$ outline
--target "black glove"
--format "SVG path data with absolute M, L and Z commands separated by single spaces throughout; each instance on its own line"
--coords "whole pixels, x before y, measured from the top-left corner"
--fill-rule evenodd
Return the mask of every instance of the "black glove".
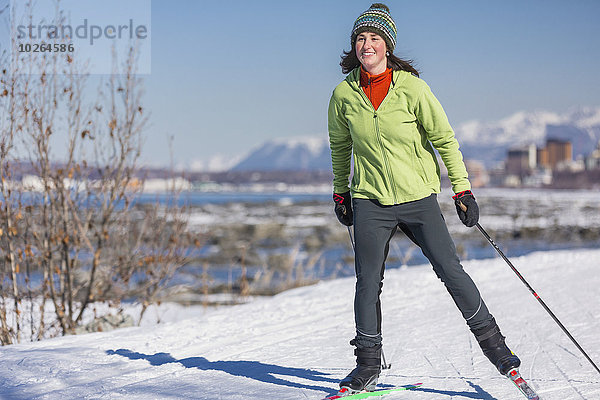
M 349 191 L 341 194 L 333 193 L 333 199 L 335 203 L 334 211 L 340 223 L 346 226 L 353 226 L 353 213 L 351 203 L 351 196 Z
M 462 223 L 468 227 L 476 225 L 479 219 L 479 208 L 476 202 L 475 198 L 470 190 L 465 190 L 467 191 L 460 192 L 454 195 L 453 197 L 458 215 Z M 466 211 L 463 211 L 462 205 L 466 207 Z

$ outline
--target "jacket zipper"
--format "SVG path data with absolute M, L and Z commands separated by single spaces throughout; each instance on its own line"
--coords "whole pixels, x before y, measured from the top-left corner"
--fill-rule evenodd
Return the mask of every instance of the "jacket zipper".
M 387 174 L 390 181 L 390 185 L 392 192 L 394 204 L 397 204 L 397 197 L 395 183 L 391 169 L 389 163 L 388 157 L 383 144 L 379 127 L 378 116 L 375 112 L 374 119 L 376 134 L 382 153 Z
M 366 103 L 370 106 L 373 111 L 373 116 L 376 135 L 382 154 L 386 172 L 388 178 L 391 186 L 394 204 L 397 204 L 397 196 L 395 182 L 393 178 L 386 151 L 383 144 L 379 127 L 377 111 L 369 99 L 359 85 L 358 89 Z M 378 108 L 381 108 L 383 104 L 384 104 L 388 97 L 387 94 Z M 390 88 L 388 91 L 388 96 L 392 86 L 390 84 Z M 370 77 L 369 79 L 369 86 L 370 84 Z

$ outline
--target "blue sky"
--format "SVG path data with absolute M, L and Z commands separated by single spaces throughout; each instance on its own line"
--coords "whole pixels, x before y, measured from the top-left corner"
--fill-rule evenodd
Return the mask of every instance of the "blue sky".
M 144 43 L 151 42 L 151 0 L 59 0 L 59 6 L 63 13 L 65 20 L 59 23 L 56 17 L 56 0 L 35 0 L 30 10 L 25 0 L 11 0 L 10 4 L 11 26 L 4 19 L 0 19 L 0 45 L 10 49 L 8 37 L 11 33 L 19 44 L 19 51 L 24 44 L 39 45 L 52 32 L 50 27 L 60 25 L 55 34 L 59 37 L 71 36 L 70 42 L 77 60 L 82 62 L 89 61 L 87 72 L 95 75 L 102 74 L 109 74 L 113 71 L 112 52 L 113 44 L 118 55 L 125 54 L 133 39 L 139 36 L 139 41 L 142 46 L 137 69 L 140 73 L 147 74 L 151 72 L 151 46 L 143 46 Z M 3 12 L 9 0 L 0 0 L 0 12 L 7 17 L 9 12 Z M 40 72 L 34 68 L 34 73 Z
M 326 111 L 331 91 L 344 78 L 338 65 L 341 52 L 349 48 L 349 35 L 355 18 L 370 5 L 369 1 L 340 0 L 326 1 L 257 1 L 152 0 L 151 25 L 152 64 L 151 74 L 145 75 L 146 105 L 152 114 L 143 155 L 146 164 L 168 164 L 167 137 L 174 136 L 173 153 L 177 164 L 189 164 L 195 159 L 205 159 L 217 154 L 240 155 L 270 138 L 304 135 L 326 135 Z M 546 110 L 558 112 L 575 106 L 600 106 L 600 0 L 509 0 L 497 1 L 459 0 L 422 0 L 418 1 L 387 1 L 398 28 L 396 55 L 414 60 L 422 78 L 432 87 L 454 125 L 473 119 L 487 121 L 499 119 L 518 111 Z

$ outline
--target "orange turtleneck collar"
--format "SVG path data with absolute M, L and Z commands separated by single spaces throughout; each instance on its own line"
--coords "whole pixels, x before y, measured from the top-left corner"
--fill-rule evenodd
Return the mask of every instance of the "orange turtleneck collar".
M 368 72 L 364 70 L 362 66 L 360 68 L 360 85 L 372 104 L 376 111 L 387 94 L 392 80 L 392 68 L 387 68 L 385 72 L 377 75 L 372 75 Z

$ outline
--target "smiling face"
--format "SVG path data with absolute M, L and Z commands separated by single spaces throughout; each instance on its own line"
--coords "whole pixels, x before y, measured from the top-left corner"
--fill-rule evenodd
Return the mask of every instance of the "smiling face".
M 371 32 L 363 32 L 356 37 L 355 50 L 357 57 L 364 69 L 372 75 L 377 75 L 385 72 L 387 67 L 386 44 L 383 38 L 378 34 Z

